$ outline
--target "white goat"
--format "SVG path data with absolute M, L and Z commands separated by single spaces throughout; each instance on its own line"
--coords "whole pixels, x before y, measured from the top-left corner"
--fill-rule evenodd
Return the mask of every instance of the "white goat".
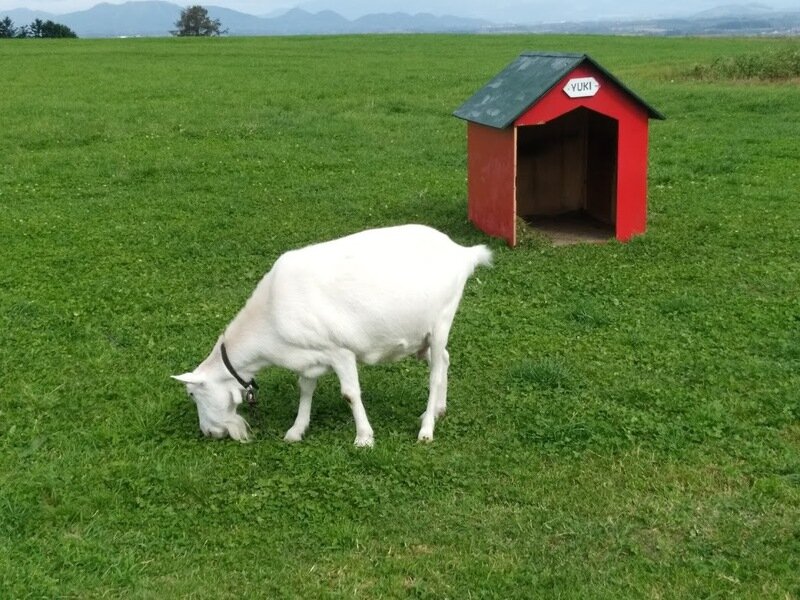
M 236 412 L 245 392 L 251 393 L 255 373 L 265 366 L 281 366 L 299 374 L 300 400 L 296 420 L 283 439 L 292 442 L 301 441 L 309 425 L 312 397 L 318 378 L 332 369 L 339 378 L 342 395 L 351 407 L 356 425 L 356 446 L 373 446 L 373 432 L 362 403 L 356 361 L 369 364 L 397 360 L 410 355 L 427 358 L 431 369 L 429 397 L 417 439 L 431 442 L 436 419 L 445 413 L 449 357 L 446 347 L 450 330 L 467 279 L 478 265 L 490 265 L 491 253 L 483 244 L 468 248 L 458 245 L 441 232 L 423 225 L 407 225 L 366 231 L 282 254 L 257 286 L 247 303 L 226 329 L 207 358 L 193 371 L 173 378 L 184 383 L 197 406 L 200 428 L 205 435 L 247 440 L 249 426 Z

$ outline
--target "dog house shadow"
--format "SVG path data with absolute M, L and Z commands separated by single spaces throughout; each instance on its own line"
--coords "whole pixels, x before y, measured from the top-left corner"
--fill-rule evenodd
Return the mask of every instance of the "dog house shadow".
M 516 228 L 520 219 L 552 239 L 555 244 L 604 241 L 615 238 L 623 242 L 646 230 L 648 118 L 664 118 L 586 54 L 524 53 L 453 113 L 467 122 L 468 213 L 471 221 L 488 234 L 505 239 L 510 246 L 516 245 Z

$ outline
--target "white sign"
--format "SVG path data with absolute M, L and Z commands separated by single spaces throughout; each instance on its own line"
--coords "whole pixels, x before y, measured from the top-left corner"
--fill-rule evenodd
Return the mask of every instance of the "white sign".
M 594 96 L 600 88 L 599 82 L 593 77 L 585 77 L 583 78 L 574 78 L 569 80 L 563 89 L 564 92 L 571 98 L 578 98 Z

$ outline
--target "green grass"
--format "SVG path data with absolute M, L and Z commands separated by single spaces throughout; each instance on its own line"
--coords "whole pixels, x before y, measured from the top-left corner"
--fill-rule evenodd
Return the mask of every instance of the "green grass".
M 0 44 L 3 84 L 0 109 L 0 597 L 268 598 L 799 598 L 800 594 L 800 180 L 798 157 L 800 89 L 794 82 L 700 81 L 683 74 L 718 57 L 778 51 L 784 40 L 502 36 L 367 36 L 275 39 L 10 41 Z M 465 218 L 465 126 L 449 113 L 518 54 L 530 48 L 587 52 L 669 117 L 650 126 L 649 232 L 627 244 L 552 248 L 533 235 L 516 251 L 492 240 L 496 266 L 470 281 L 452 332 L 449 410 L 430 446 L 416 444 L 417 418 L 426 400 L 426 368 L 415 361 L 361 369 L 363 396 L 377 438 L 374 451 L 355 450 L 352 418 L 331 377 L 319 385 L 308 440 L 293 446 L 280 440 L 294 418 L 297 390 L 292 374 L 275 370 L 261 373 L 262 405 L 252 444 L 205 440 L 199 434 L 194 409 L 169 375 L 195 367 L 277 256 L 287 249 L 368 227 L 413 221 L 434 225 L 466 245 L 487 241 Z

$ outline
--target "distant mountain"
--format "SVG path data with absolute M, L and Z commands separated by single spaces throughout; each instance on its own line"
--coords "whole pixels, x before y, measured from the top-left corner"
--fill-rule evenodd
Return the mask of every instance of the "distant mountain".
M 15 9 L 6 11 L 0 10 L 0 17 L 4 18 L 6 15 L 17 25 L 29 24 L 38 18 L 44 21 L 49 20 L 54 20 L 61 17 L 59 16 L 48 12 L 31 10 L 24 8 Z
M 402 13 L 392 13 L 390 14 L 371 14 L 356 19 L 352 22 L 357 29 L 374 33 L 393 33 L 416 32 L 430 33 L 435 32 L 474 32 L 492 25 L 488 21 L 452 16 L 437 16 L 427 13 L 420 13 L 413 15 Z
M 524 5 L 501 5 L 520 9 L 500 24 L 483 19 L 442 14 L 397 12 L 364 15 L 351 20 L 332 10 L 313 12 L 297 8 L 268 17 L 260 17 L 212 5 L 205 5 L 211 17 L 218 19 L 229 35 L 309 35 L 332 34 L 460 32 L 467 33 L 496 32 L 543 32 L 660 35 L 733 35 L 800 34 L 800 9 L 778 11 L 761 4 L 727 5 L 709 9 L 697 14 L 680 17 L 644 19 L 614 19 L 611 7 L 621 0 L 593 0 L 594 12 L 576 11 L 576 20 L 556 22 L 551 20 L 561 5 L 538 0 Z M 118 4 L 101 3 L 87 10 L 58 15 L 23 9 L 0 11 L 0 17 L 9 16 L 16 26 L 26 25 L 37 18 L 44 20 L 50 19 L 68 26 L 81 37 L 166 36 L 173 30 L 182 10 L 182 6 L 161 0 L 147 0 Z M 424 0 L 405 0 L 410 10 L 424 4 Z M 351 0 L 351 10 L 367 5 L 367 0 Z M 465 11 L 476 4 L 474 0 L 462 0 Z M 592 20 L 578 18 L 580 14 L 603 15 Z M 582 2 L 576 0 L 576 6 L 584 6 Z M 312 0 L 321 4 L 328 0 Z
M 282 15 L 269 19 L 262 19 L 259 26 L 263 34 L 273 35 L 322 34 L 346 33 L 351 30 L 351 22 L 335 12 L 328 10 L 316 13 L 312 13 L 299 9 L 292 9 Z
M 697 36 L 800 36 L 800 10 L 782 12 L 769 10 L 769 12 L 749 12 L 743 13 L 724 11 L 708 11 L 695 16 L 683 18 L 666 18 L 642 20 L 618 20 L 554 23 L 537 25 L 508 27 L 504 29 L 511 32 L 552 33 L 576 33 L 610 35 Z
M 311 12 L 332 9 L 350 20 L 379 11 L 386 13 L 402 12 L 407 14 L 430 13 L 441 16 L 447 14 L 487 20 L 495 23 L 534 24 L 612 20 L 635 20 L 662 18 L 686 18 L 702 11 L 713 10 L 716 6 L 726 3 L 734 4 L 738 0 L 672 0 L 660 3 L 637 0 L 571 0 L 567 2 L 554 2 L 550 0 L 431 0 L 337 0 L 294 0 L 299 8 Z M 790 12 L 799 10 L 798 0 L 745 0 L 741 3 L 747 7 L 747 2 L 759 2 L 770 5 L 775 11 Z
M 127 2 L 119 5 L 106 3 L 99 4 L 90 9 L 58 16 L 57 21 L 67 25 L 81 37 L 109 37 L 138 35 L 147 36 L 167 35 L 171 29 L 175 29 L 175 23 L 180 15 L 181 7 L 168 2 L 151 0 L 140 2 Z
M 747 4 L 723 5 L 699 12 L 692 15 L 697 19 L 711 19 L 720 18 L 764 16 L 775 12 L 773 8 L 764 4 L 752 3 Z
M 412 15 L 401 13 L 390 15 L 371 15 L 351 21 L 330 10 L 313 13 L 300 9 L 293 9 L 271 18 L 260 17 L 213 5 L 205 5 L 210 17 L 218 19 L 229 35 L 297 35 L 357 33 L 479 31 L 491 23 L 482 20 L 424 14 Z M 87 10 L 58 15 L 21 9 L 0 12 L 0 17 L 8 15 L 17 26 L 29 23 L 37 18 L 54 20 L 68 26 L 81 37 L 162 36 L 170 35 L 183 7 L 173 3 L 157 0 L 145 0 L 120 4 L 101 3 Z
M 261 18 L 272 18 L 280 16 L 288 12 L 291 9 L 285 8 L 279 8 L 270 11 L 266 13 L 257 15 Z M 308 11 L 311 12 L 313 11 Z

